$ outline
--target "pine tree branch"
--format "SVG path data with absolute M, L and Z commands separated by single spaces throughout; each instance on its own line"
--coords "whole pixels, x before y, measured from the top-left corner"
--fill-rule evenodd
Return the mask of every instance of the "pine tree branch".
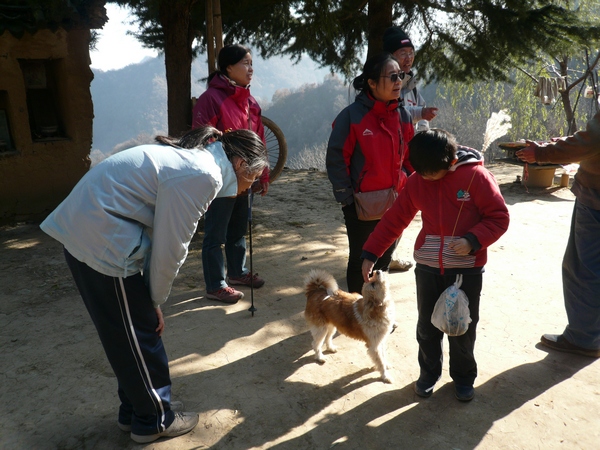
M 582 82 L 589 76 L 593 74 L 593 71 L 600 60 L 600 51 L 596 56 L 592 64 L 588 66 L 588 67 L 584 73 L 572 83 L 566 87 L 566 90 L 569 91 Z
M 538 82 L 538 80 L 535 76 L 531 74 L 527 71 L 524 69 L 520 67 L 517 67 L 517 71 L 518 70 L 522 72 L 529 77 L 536 83 Z

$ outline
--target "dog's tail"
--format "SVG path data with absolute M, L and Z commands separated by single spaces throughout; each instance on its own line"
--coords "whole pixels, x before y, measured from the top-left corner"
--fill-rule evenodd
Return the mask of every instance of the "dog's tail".
M 334 277 L 324 270 L 314 269 L 309 272 L 304 281 L 305 287 L 305 292 L 307 296 L 317 291 L 326 291 L 328 295 L 334 295 L 338 290 L 338 286 Z

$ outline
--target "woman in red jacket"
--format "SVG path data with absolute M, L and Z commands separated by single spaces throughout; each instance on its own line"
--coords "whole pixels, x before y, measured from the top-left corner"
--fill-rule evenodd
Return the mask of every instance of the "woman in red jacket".
M 248 198 L 247 194 L 236 197 L 215 199 L 206 213 L 204 227 L 205 235 L 202 248 L 203 270 L 208 298 L 227 303 L 236 303 L 244 294 L 228 285 L 241 285 L 259 288 L 264 284 L 264 280 L 255 274 L 251 274 L 245 266 L 246 256 L 246 236 L 248 220 Z M 260 107 L 250 92 L 249 87 L 253 76 L 252 57 L 249 49 L 238 44 L 224 46 L 219 52 L 218 61 L 219 70 L 211 74 L 208 79 L 208 88 L 198 99 L 193 110 L 193 128 L 205 125 L 210 125 L 223 132 L 240 129 L 248 129 L 256 132 L 265 143 Z M 254 192 L 267 193 L 269 186 L 268 167 L 261 177 L 259 183 L 253 187 Z M 225 275 L 225 265 L 222 249 L 224 244 L 227 263 L 227 282 Z
M 368 59 L 363 68 L 363 73 L 354 79 L 353 87 L 359 93 L 353 103 L 340 112 L 334 122 L 327 149 L 326 162 L 328 176 L 332 184 L 335 198 L 342 206 L 349 244 L 349 256 L 346 276 L 349 292 L 361 292 L 363 283 L 361 254 L 363 245 L 379 220 L 359 220 L 355 204 L 355 193 L 376 191 L 392 188 L 399 192 L 407 181 L 405 172 L 412 173 L 408 158 L 408 143 L 415 133 L 410 116 L 398 103 L 404 75 L 397 61 L 391 54 L 384 52 Z M 396 244 L 393 244 L 378 261 L 376 269 L 387 270 Z

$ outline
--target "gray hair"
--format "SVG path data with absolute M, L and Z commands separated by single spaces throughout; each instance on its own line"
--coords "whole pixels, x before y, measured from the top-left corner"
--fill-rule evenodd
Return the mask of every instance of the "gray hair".
M 189 131 L 179 138 L 175 138 L 167 136 L 158 136 L 154 139 L 162 144 L 178 148 L 192 149 L 202 147 L 216 140 L 221 142 L 226 155 L 231 162 L 235 155 L 239 157 L 247 163 L 247 173 L 255 173 L 262 172 L 268 165 L 268 161 L 266 148 L 260 137 L 253 131 L 244 129 L 234 130 L 226 133 L 222 133 L 213 127 L 209 126 L 203 126 Z

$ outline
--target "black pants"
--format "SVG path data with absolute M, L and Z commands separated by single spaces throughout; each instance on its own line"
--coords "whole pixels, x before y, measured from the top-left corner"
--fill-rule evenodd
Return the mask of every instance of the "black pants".
M 429 385 L 435 384 L 441 376 L 443 355 L 442 350 L 444 333 L 434 326 L 431 322 L 431 317 L 435 305 L 442 292 L 456 281 L 456 275 L 441 275 L 425 271 L 417 266 L 415 270 L 418 312 L 417 339 L 419 346 L 418 360 L 420 367 L 420 380 Z M 476 329 L 479 318 L 480 295 L 482 287 L 482 274 L 463 274 L 463 281 L 460 289 L 464 291 L 469 301 L 470 316 L 472 320 L 466 333 L 460 336 L 448 337 L 450 358 L 449 367 L 450 376 L 454 382 L 461 385 L 472 386 L 477 375 L 477 366 L 474 355 L 474 348 L 476 337 Z
M 362 269 L 362 261 L 361 256 L 362 252 L 362 248 L 371 233 L 380 220 L 368 221 L 363 221 L 359 220 L 356 212 L 355 204 L 351 204 L 343 207 L 342 209 L 344 216 L 349 245 L 349 256 L 347 268 L 346 277 L 349 292 L 361 292 L 363 284 Z M 374 266 L 374 270 L 388 270 L 390 262 L 398 241 L 391 245 Z
M 174 421 L 174 413 L 170 410 L 171 388 L 168 360 L 162 341 L 155 330 L 158 324 L 156 313 L 151 301 L 149 291 L 141 275 L 137 274 L 126 278 L 116 278 L 103 275 L 76 259 L 65 249 L 64 254 L 77 286 L 98 333 L 106 355 L 118 380 L 118 394 L 121 401 L 118 421 L 124 424 L 131 424 L 132 433 L 143 435 L 155 434 L 163 431 Z

